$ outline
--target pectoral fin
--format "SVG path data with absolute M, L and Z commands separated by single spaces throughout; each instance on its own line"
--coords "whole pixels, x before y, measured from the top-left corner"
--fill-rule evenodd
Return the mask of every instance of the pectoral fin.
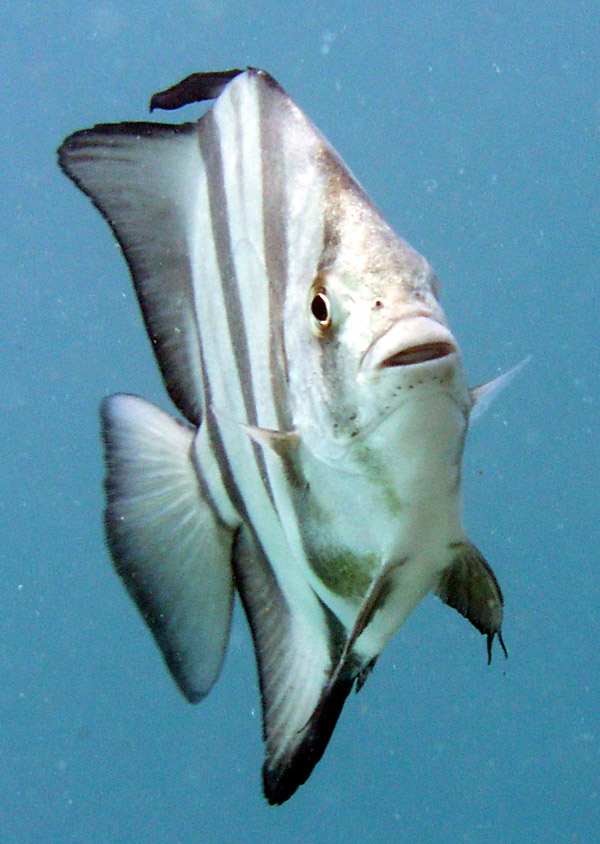
M 501 628 L 503 617 L 503 597 L 500 587 L 492 570 L 476 547 L 468 542 L 456 544 L 456 559 L 441 575 L 436 593 L 445 603 L 454 608 L 471 622 L 475 628 L 487 637 L 488 665 L 491 661 L 492 640 L 497 636 L 504 653 L 507 657 L 506 648 L 502 637 Z
M 234 420 L 224 411 L 213 404 L 210 409 L 216 417 L 224 421 L 226 420 L 242 429 L 251 439 L 263 448 L 268 448 L 276 454 L 283 457 L 287 457 L 297 449 L 300 443 L 300 435 L 295 431 L 280 431 L 251 425 Z
M 527 356 L 514 367 L 489 381 L 469 389 L 472 405 L 471 418 L 471 422 L 474 422 L 482 416 L 501 393 L 510 385 L 526 364 L 530 362 L 532 356 Z

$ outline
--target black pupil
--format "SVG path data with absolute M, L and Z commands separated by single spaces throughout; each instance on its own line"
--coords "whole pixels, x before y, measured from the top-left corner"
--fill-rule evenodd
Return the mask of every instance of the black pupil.
M 328 321 L 329 313 L 327 300 L 323 294 L 319 293 L 315 295 L 312 301 L 311 310 L 313 315 L 318 322 L 325 323 Z

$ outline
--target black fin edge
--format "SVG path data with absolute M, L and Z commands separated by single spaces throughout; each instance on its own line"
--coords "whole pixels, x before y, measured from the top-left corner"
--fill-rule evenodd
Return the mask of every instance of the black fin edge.
M 346 700 L 355 682 L 357 692 L 361 689 L 374 667 L 377 657 L 372 658 L 366 665 L 358 661 L 353 649 L 358 638 L 368 625 L 379 608 L 385 601 L 395 570 L 406 561 L 401 560 L 388 563 L 371 585 L 364 599 L 353 628 L 347 636 L 343 635 L 341 625 L 332 612 L 321 602 L 322 609 L 327 615 L 331 638 L 330 647 L 333 653 L 338 653 L 331 675 L 311 716 L 301 730 L 305 735 L 291 757 L 284 757 L 275 767 L 270 767 L 268 758 L 263 767 L 263 792 L 270 805 L 279 805 L 289 799 L 300 785 L 304 784 L 321 758 L 329 742 Z
M 268 758 L 263 766 L 263 793 L 270 805 L 280 805 L 288 800 L 300 786 L 305 783 L 325 752 L 344 705 L 355 679 L 355 671 L 339 677 L 333 687 L 328 689 L 326 698 L 322 698 L 317 710 L 318 716 L 310 719 L 305 737 L 295 749 L 292 759 L 284 757 L 275 767 L 270 768 Z

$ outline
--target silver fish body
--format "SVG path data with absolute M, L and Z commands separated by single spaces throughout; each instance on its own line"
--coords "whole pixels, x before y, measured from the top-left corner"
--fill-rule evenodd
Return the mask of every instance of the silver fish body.
M 263 772 L 264 793 L 271 803 L 283 803 L 306 780 L 323 753 L 350 688 L 362 685 L 384 646 L 427 592 L 434 590 L 488 636 L 488 654 L 495 634 L 501 639 L 502 595 L 492 571 L 464 534 L 461 513 L 461 461 L 470 413 L 479 393 L 468 390 L 459 349 L 438 301 L 437 282 L 428 262 L 393 232 L 324 138 L 268 73 L 252 70 L 193 76 L 153 98 L 152 106 L 174 108 L 196 99 L 216 98 L 216 104 L 197 122 L 179 126 L 150 123 L 105 124 L 69 136 L 58 151 L 61 168 L 92 200 L 109 223 L 124 252 L 167 390 L 186 422 L 176 421 L 138 396 L 110 396 L 101 408 L 107 465 L 106 533 L 116 568 L 156 638 L 174 678 L 190 701 L 203 699 L 219 675 L 228 640 L 234 589 L 241 597 L 253 635 L 261 689 L 266 756 Z

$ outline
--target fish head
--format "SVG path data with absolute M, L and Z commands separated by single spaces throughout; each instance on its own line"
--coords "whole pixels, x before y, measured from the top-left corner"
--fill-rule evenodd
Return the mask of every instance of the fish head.
M 419 418 L 428 413 L 422 402 L 430 400 L 432 413 L 437 413 L 442 399 L 454 415 L 455 435 L 462 445 L 471 405 L 458 345 L 449 328 L 438 298 L 438 281 L 429 263 L 391 230 L 375 212 L 367 221 L 364 214 L 355 220 L 347 219 L 330 260 L 325 262 L 305 288 L 304 296 L 285 331 L 295 339 L 288 344 L 288 370 L 295 428 L 307 448 L 322 461 L 334 465 L 351 456 L 353 450 L 383 438 L 403 436 L 403 428 L 425 424 Z

